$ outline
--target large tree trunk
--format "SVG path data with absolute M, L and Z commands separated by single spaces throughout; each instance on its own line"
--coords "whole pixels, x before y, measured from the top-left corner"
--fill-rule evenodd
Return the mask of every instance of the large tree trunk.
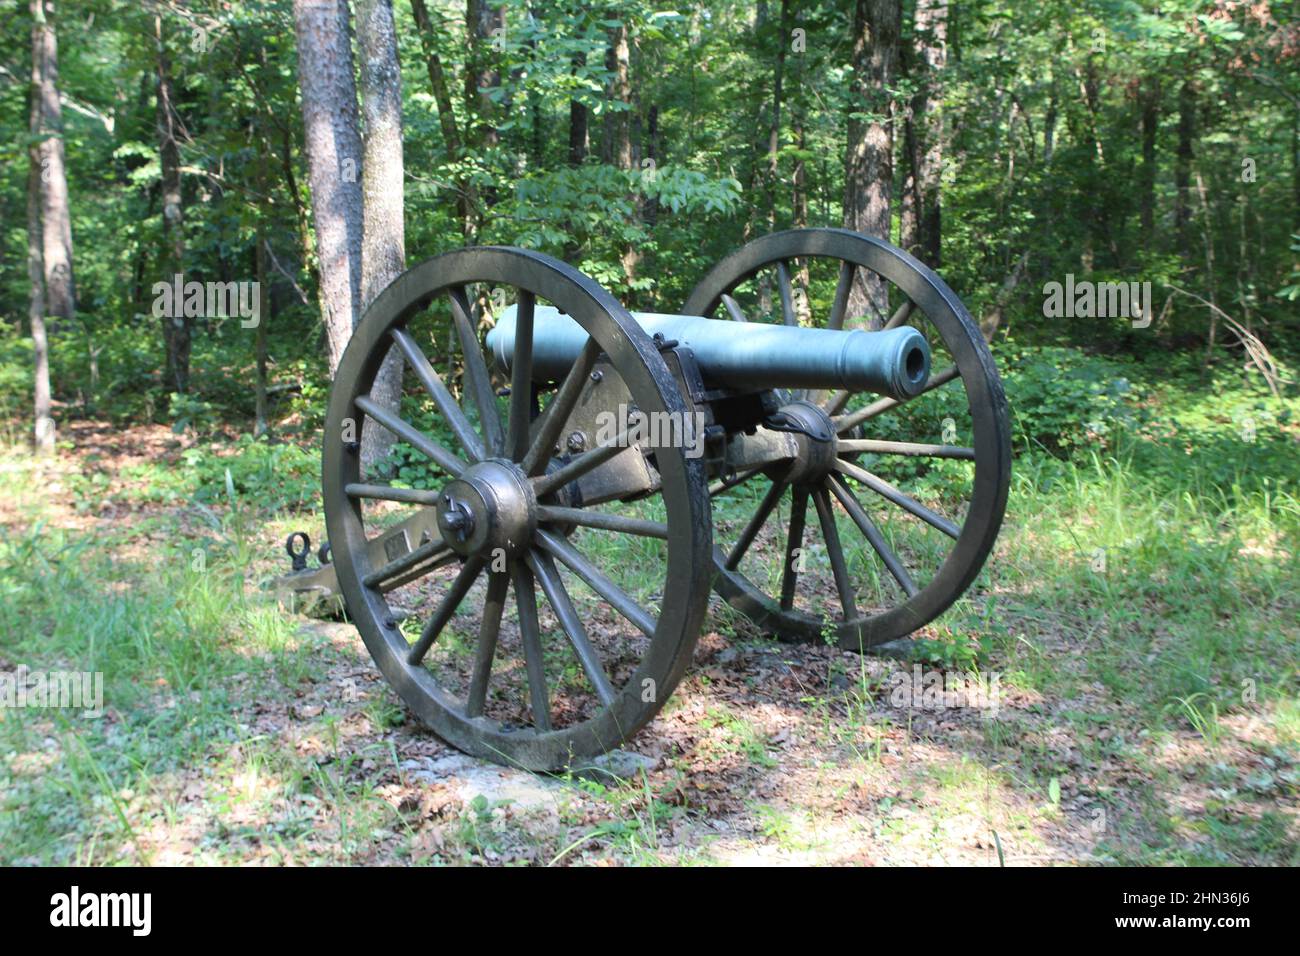
M 901 12 L 901 0 L 857 0 L 853 15 L 852 82 L 846 165 L 844 219 L 845 227 L 886 240 L 890 239 L 890 209 L 893 169 L 892 156 L 894 107 L 889 90 L 895 73 Z M 888 314 L 888 286 L 878 277 L 857 269 L 848 304 L 849 319 L 868 313 L 871 325 L 882 323 Z M 855 114 L 867 114 L 866 120 Z
M 69 319 L 74 318 L 76 307 L 72 240 L 58 76 L 57 38 L 53 21 L 55 4 L 52 0 L 31 0 L 32 30 L 32 132 L 39 155 L 41 193 L 42 255 L 46 315 Z
M 357 0 L 357 34 L 361 63 L 360 76 L 364 123 L 364 192 L 361 297 L 363 310 L 405 269 L 403 202 L 404 181 L 400 73 L 391 0 Z M 370 392 L 375 401 L 395 411 L 400 404 L 403 358 L 394 346 L 383 363 Z M 370 428 L 363 430 L 361 454 L 363 465 L 370 469 L 389 454 L 394 439 L 386 429 Z
M 184 272 L 184 211 L 179 144 L 180 127 L 163 30 L 162 18 L 159 14 L 155 19 L 156 61 L 156 122 L 160 155 L 162 222 L 167 268 L 162 280 L 170 280 L 172 274 L 179 274 Z M 185 394 L 189 389 L 190 360 L 193 322 L 186 314 L 182 302 L 173 302 L 170 313 L 161 318 L 166 357 L 165 376 L 168 389 Z
M 299 76 L 310 189 L 320 271 L 320 303 L 326 331 L 331 376 L 335 372 L 360 312 L 363 209 L 360 175 L 363 150 L 358 127 L 357 103 L 346 0 L 324 3 L 319 0 L 294 0 Z

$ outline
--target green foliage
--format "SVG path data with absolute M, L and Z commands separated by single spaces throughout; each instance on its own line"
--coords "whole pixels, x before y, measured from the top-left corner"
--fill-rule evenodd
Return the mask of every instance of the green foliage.
M 910 656 L 914 660 L 933 664 L 947 672 L 972 672 L 988 661 L 993 645 L 993 639 L 987 635 L 982 636 L 963 632 L 956 634 L 950 641 L 925 638 L 914 641 Z
M 314 507 L 320 496 L 319 453 L 317 448 L 273 441 L 244 434 L 231 442 L 209 443 L 191 447 L 182 452 L 177 463 L 153 462 L 122 467 L 120 477 L 129 484 L 141 487 L 137 493 L 142 500 L 230 505 L 253 508 L 265 513 Z M 92 476 L 77 476 L 74 482 L 74 494 L 89 506 L 104 489 L 103 483 Z
M 624 250 L 630 248 L 645 256 L 657 249 L 656 231 L 645 224 L 640 212 L 647 201 L 653 201 L 683 217 L 733 213 L 740 203 L 740 184 L 730 177 L 714 180 L 699 172 L 672 166 L 628 172 L 609 165 L 590 164 L 531 174 L 518 182 L 512 206 L 494 225 L 505 241 L 563 256 L 571 249 L 581 250 L 581 268 L 599 282 L 615 290 L 647 292 L 653 288 L 653 280 L 645 275 L 629 283 L 619 261 Z M 675 228 L 681 228 L 682 219 L 674 218 Z
M 178 434 L 190 431 L 203 435 L 209 435 L 218 423 L 217 411 L 211 403 L 193 395 L 173 392 L 170 396 L 168 415 L 172 424 L 172 430 Z
M 1138 396 L 1130 379 L 1133 371 L 1122 361 L 1088 354 L 1078 349 L 1048 346 L 1029 346 L 1004 342 L 996 351 L 1012 417 L 1015 438 L 1021 448 L 1039 447 L 1055 454 L 1069 453 L 1085 445 L 1106 446 L 1117 428 L 1130 425 L 1136 420 Z
M 1277 292 L 1278 296 L 1292 302 L 1300 298 L 1300 255 L 1287 280 L 1287 284 Z M 1290 248 L 1292 252 L 1300 254 L 1300 234 L 1293 234 Z
M 193 448 L 183 454 L 183 478 L 199 501 L 213 501 L 227 498 L 227 481 L 231 482 L 236 493 L 260 508 L 270 510 L 309 507 L 319 498 L 319 455 L 316 449 L 307 449 L 291 443 L 276 443 L 243 434 L 230 447 L 209 451 Z

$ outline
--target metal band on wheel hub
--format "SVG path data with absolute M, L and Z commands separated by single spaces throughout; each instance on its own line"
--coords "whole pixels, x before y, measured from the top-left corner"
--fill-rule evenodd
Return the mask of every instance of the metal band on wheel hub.
M 793 485 L 804 485 L 820 483 L 833 469 L 836 459 L 836 440 L 834 426 L 830 417 L 819 407 L 807 401 L 797 400 L 783 406 L 778 414 L 784 421 L 783 431 L 789 430 L 793 433 L 798 452 L 792 464 L 777 476 Z
M 475 556 L 490 559 L 497 556 L 516 557 L 526 549 L 536 528 L 536 504 L 531 485 L 518 467 L 507 461 L 492 459 L 472 465 L 461 475 L 444 486 L 437 505 L 438 525 L 444 540 L 454 552 L 466 557 Z

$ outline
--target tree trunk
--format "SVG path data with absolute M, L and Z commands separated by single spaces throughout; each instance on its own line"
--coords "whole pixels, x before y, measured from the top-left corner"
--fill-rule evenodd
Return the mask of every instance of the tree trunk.
M 919 200 L 916 176 L 918 141 L 914 116 L 915 105 L 910 102 L 904 105 L 903 129 L 904 139 L 902 154 L 906 164 L 898 199 L 899 207 L 899 246 L 910 254 L 919 256 L 921 252 Z M 903 60 L 904 76 L 911 70 L 904 55 Z
M 658 105 L 651 105 L 648 110 L 644 153 L 645 158 L 649 160 L 649 166 L 653 175 L 657 175 L 657 167 L 660 155 L 658 144 Z M 657 223 L 658 209 L 658 202 L 657 195 L 651 194 L 646 197 L 643 205 L 642 214 L 645 222 L 652 227 Z
M 581 166 L 585 160 L 589 150 L 588 110 L 586 106 L 575 99 L 571 99 L 569 105 L 569 124 L 568 161 L 571 166 Z M 586 67 L 586 54 L 581 52 L 574 55 L 572 63 L 575 69 Z
M 39 154 L 42 229 L 41 233 L 45 307 L 45 315 L 74 319 L 76 308 L 72 240 L 58 76 L 57 38 L 53 21 L 55 9 L 54 0 L 31 0 L 32 30 L 32 131 Z
M 607 92 L 607 100 L 611 107 L 606 111 L 604 122 L 603 161 L 624 170 L 632 169 L 633 163 L 630 120 L 631 116 L 630 107 L 632 95 L 630 79 L 630 54 L 626 24 L 620 21 L 618 26 L 608 29 L 608 45 L 606 55 L 606 69 L 610 76 Z M 610 11 L 607 15 L 611 20 L 618 16 L 617 11 Z M 621 109 L 613 109 L 614 105 L 622 105 Z
M 1143 80 L 1140 95 L 1142 151 L 1142 163 L 1140 175 L 1140 224 L 1143 247 L 1149 250 L 1154 234 L 1155 210 L 1155 186 L 1157 175 L 1157 159 L 1156 150 L 1161 98 L 1159 77 L 1148 77 Z
M 935 269 L 941 265 L 941 198 L 944 128 L 941 110 L 943 75 L 947 60 L 948 0 L 917 0 L 914 18 L 916 61 L 920 76 L 920 87 L 912 102 L 914 136 L 913 168 L 917 222 L 917 240 L 920 258 Z
M 268 375 L 267 328 L 270 319 L 269 308 L 271 301 L 266 273 L 266 239 L 259 227 L 254 250 L 255 277 L 258 298 L 257 307 L 258 323 L 254 331 L 255 338 L 254 342 L 256 371 L 255 386 L 255 414 L 254 435 L 258 437 L 269 433 L 268 399 Z
M 448 155 L 454 160 L 461 160 L 463 151 L 463 143 L 456 120 L 445 72 L 434 41 L 434 28 L 424 0 L 412 0 L 411 6 L 420 37 L 427 64 L 431 91 L 437 106 L 440 127 Z M 473 211 L 476 203 L 472 182 L 465 178 L 459 178 L 456 184 L 457 194 L 457 211 L 462 233 L 467 243 L 473 242 L 475 227 Z
M 466 97 L 470 120 L 471 135 L 468 137 L 471 147 L 495 147 L 499 141 L 499 132 L 495 122 L 496 106 L 491 97 L 491 90 L 500 85 L 500 74 L 493 62 L 495 58 L 489 51 L 494 33 L 505 29 L 504 8 L 477 0 L 466 0 L 466 18 L 469 46 L 469 54 L 466 64 Z
M 604 162 L 625 171 L 631 171 L 635 165 L 632 143 L 632 90 L 630 72 L 630 51 L 626 22 L 619 20 L 618 26 L 607 29 L 608 43 L 606 55 L 606 69 L 610 76 L 606 92 L 607 108 L 605 115 L 602 153 Z M 635 280 L 641 256 L 640 250 L 629 244 L 624 249 L 620 260 L 626 282 L 630 290 Z M 608 19 L 616 19 L 621 15 L 615 10 L 609 10 L 606 15 Z M 630 195 L 630 199 L 634 204 L 637 198 Z
M 1293 104 L 1291 137 L 1292 159 L 1293 217 L 1293 228 L 1295 232 L 1300 233 L 1300 102 Z
M 402 143 L 400 72 L 391 0 L 357 0 L 357 35 L 361 62 L 360 77 L 364 123 L 362 282 L 361 297 L 363 311 L 405 268 L 403 205 L 404 173 Z M 394 411 L 399 409 L 404 361 L 395 346 L 388 352 L 370 392 L 376 402 Z M 361 458 L 369 471 L 390 452 L 394 439 L 386 429 L 369 428 L 363 430 Z
M 322 317 L 325 326 L 331 376 L 335 372 L 360 313 L 363 210 L 360 168 L 363 152 L 358 126 L 357 102 L 346 0 L 324 3 L 319 0 L 294 0 L 299 76 L 310 189 L 320 271 L 319 287 Z
M 1203 374 L 1209 370 L 1216 342 L 1219 314 L 1217 299 L 1216 267 L 1212 217 L 1208 204 L 1206 189 L 1199 168 L 1195 173 L 1196 189 L 1201 209 L 1206 268 L 1204 278 L 1209 307 L 1209 326 L 1203 368 Z
M 1191 168 L 1194 155 L 1194 141 L 1196 133 L 1196 119 L 1195 114 L 1197 103 L 1196 92 L 1192 80 L 1186 79 L 1180 87 L 1179 94 L 1178 142 L 1175 167 L 1175 230 L 1180 253 L 1185 261 L 1190 255 L 1190 244 L 1189 229 L 1191 209 Z
M 55 423 L 51 414 L 51 402 L 48 351 L 45 327 L 45 305 L 42 245 L 40 155 L 39 145 L 34 142 L 29 148 L 29 167 L 27 204 L 29 299 L 29 318 L 33 347 L 34 369 L 34 446 L 37 453 L 46 454 L 53 452 L 55 441 Z
M 168 281 L 173 274 L 182 274 L 184 270 L 184 212 L 179 145 L 180 130 L 161 15 L 154 17 L 157 62 L 156 119 L 160 156 L 162 222 L 167 268 L 161 280 Z M 166 355 L 165 376 L 167 387 L 172 391 L 183 394 L 189 391 L 189 368 L 193 325 L 192 318 L 187 316 L 182 302 L 173 302 L 170 313 L 161 318 Z
M 789 0 L 782 0 L 778 24 L 779 34 L 773 69 L 773 89 L 766 155 L 766 186 L 768 197 L 768 228 L 770 233 L 776 229 L 776 185 L 778 177 L 784 77 L 787 45 L 790 41 L 790 19 Z
M 894 108 L 889 91 L 895 72 L 901 11 L 901 0 L 857 0 L 853 14 L 852 79 L 846 166 L 844 219 L 845 227 L 886 240 L 890 239 L 890 208 L 893 168 L 892 157 Z M 847 315 L 851 319 L 870 310 L 872 326 L 885 322 L 888 312 L 888 288 L 883 280 L 858 269 L 850 294 Z M 853 114 L 868 114 L 865 119 Z

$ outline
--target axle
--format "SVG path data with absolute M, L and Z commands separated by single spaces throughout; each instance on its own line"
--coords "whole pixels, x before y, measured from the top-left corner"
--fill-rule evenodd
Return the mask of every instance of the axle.
M 697 316 L 649 313 L 632 313 L 645 332 L 690 347 L 707 386 L 749 391 L 776 389 L 842 389 L 872 392 L 901 400 L 919 394 L 929 377 L 930 355 L 927 340 L 914 328 L 905 326 L 886 331 L 836 330 L 709 319 Z M 535 306 L 532 378 L 539 383 L 561 381 L 577 360 L 589 335 L 574 319 L 550 306 Z M 516 306 L 506 308 L 486 338 L 497 365 L 508 372 L 513 357 L 516 322 Z

